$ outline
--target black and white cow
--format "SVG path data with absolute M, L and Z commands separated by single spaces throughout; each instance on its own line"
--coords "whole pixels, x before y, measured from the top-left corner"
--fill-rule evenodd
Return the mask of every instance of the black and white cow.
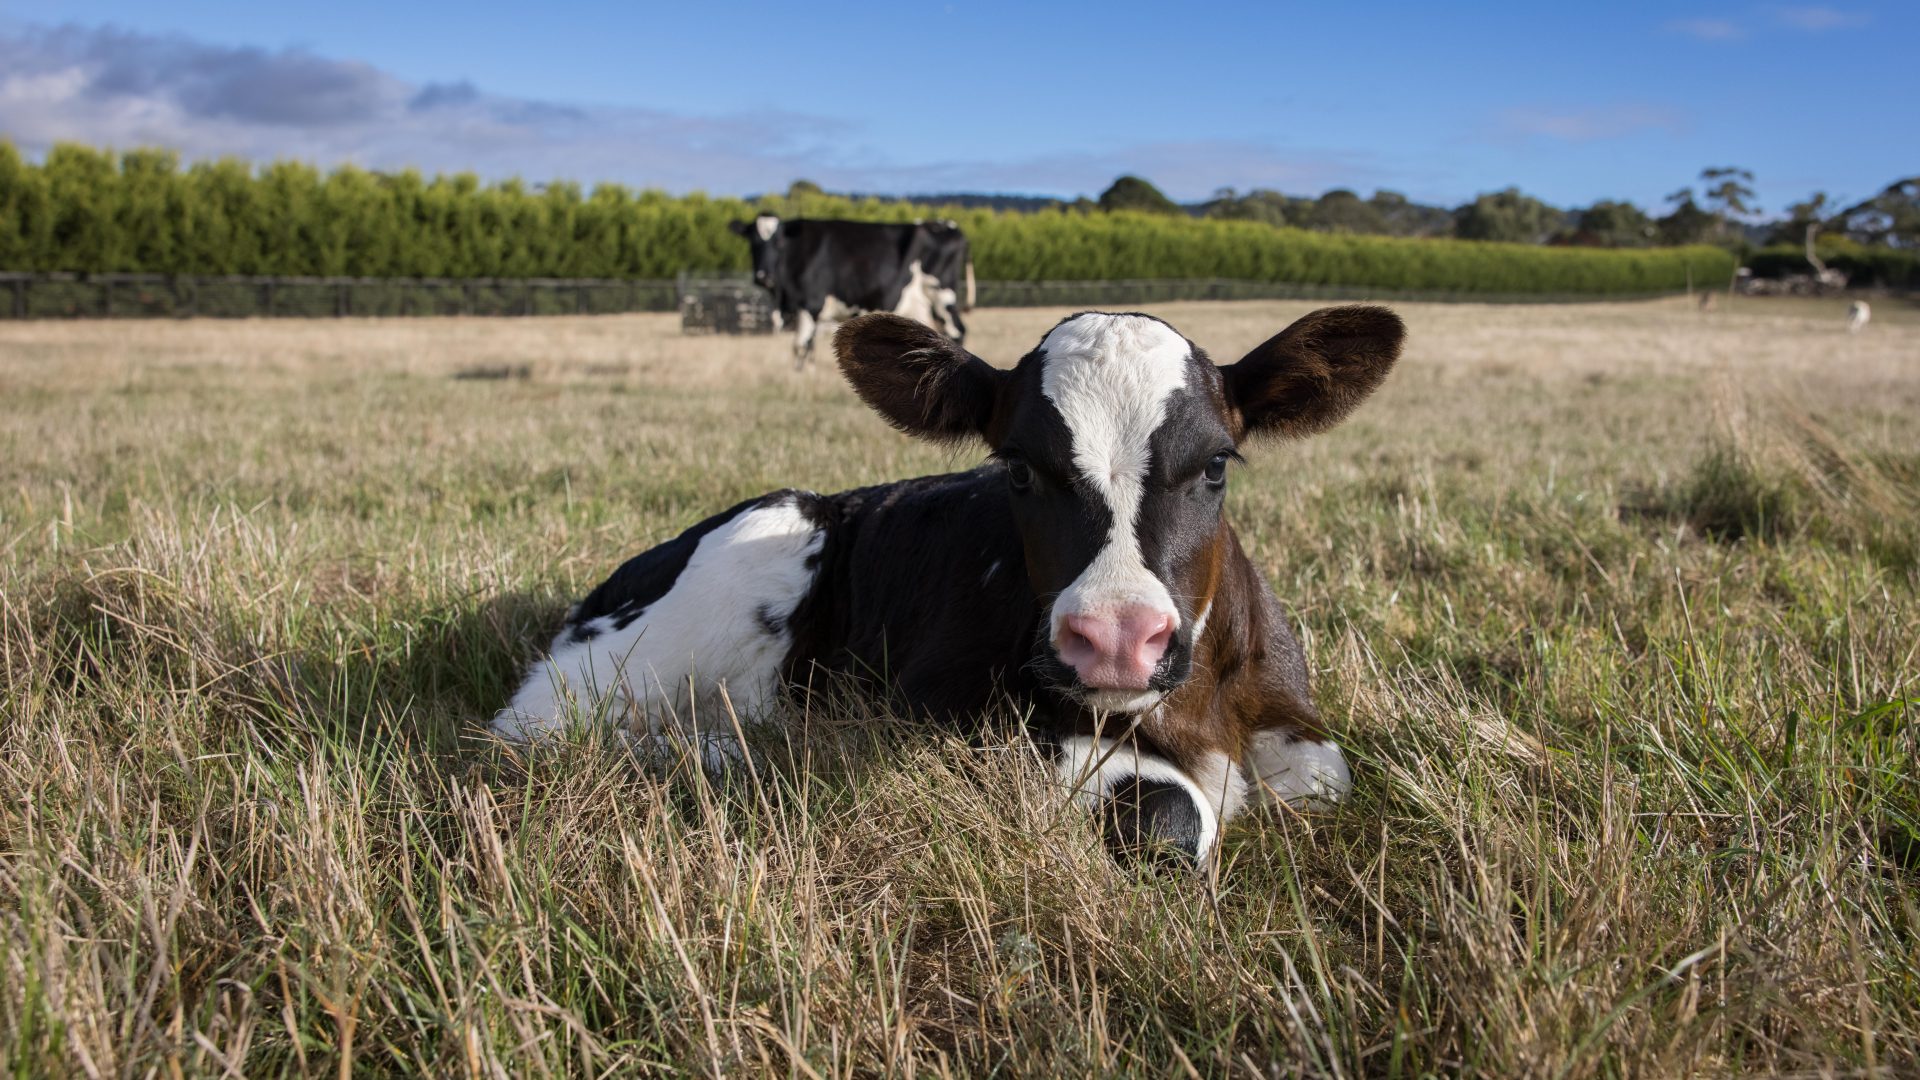
M 956 342 L 964 341 L 963 311 L 972 309 L 975 283 L 967 238 L 955 222 L 879 223 L 821 219 L 784 219 L 763 213 L 751 221 L 733 221 L 729 228 L 749 241 L 755 283 L 770 291 L 781 319 L 795 328 L 794 351 L 799 364 L 809 359 L 819 322 L 840 320 L 860 312 L 893 312 L 939 330 Z
M 1348 768 L 1312 706 L 1303 654 L 1282 608 L 1224 518 L 1225 487 L 1240 446 L 1254 435 L 1306 436 L 1337 424 L 1384 380 L 1401 351 L 1403 324 L 1386 308 L 1354 305 L 1311 313 L 1224 368 L 1163 321 L 1143 314 L 1082 313 L 1063 320 L 1011 370 L 995 369 L 934 330 L 886 313 L 851 320 L 834 339 L 838 362 L 860 397 L 903 432 L 938 441 L 984 440 L 992 460 L 969 472 L 905 480 L 829 495 L 791 489 L 744 501 L 629 561 L 580 604 L 493 727 L 506 738 L 529 741 L 586 719 L 618 724 L 643 737 L 686 731 L 693 716 L 714 764 L 739 752 L 720 696 L 742 715 L 778 720 L 782 695 L 836 673 L 863 679 L 907 712 L 961 721 L 1007 703 L 1032 715 L 1036 738 L 1054 747 L 1061 779 L 1100 814 L 1116 851 L 1166 841 L 1205 863 L 1225 822 L 1251 801 L 1331 802 L 1349 787 Z

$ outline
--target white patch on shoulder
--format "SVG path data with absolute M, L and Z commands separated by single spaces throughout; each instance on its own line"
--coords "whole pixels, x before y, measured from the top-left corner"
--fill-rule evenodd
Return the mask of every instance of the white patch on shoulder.
M 1171 783 L 1183 788 L 1193 799 L 1203 822 L 1198 847 L 1200 865 L 1204 867 L 1211 859 L 1219 834 L 1220 815 L 1215 803 L 1194 779 L 1163 758 L 1140 753 L 1136 743 L 1117 744 L 1113 739 L 1071 736 L 1061 741 L 1057 765 L 1061 782 L 1069 789 L 1077 803 L 1090 810 L 1096 810 L 1118 784 L 1130 777 L 1152 782 Z
M 1254 735 L 1248 756 L 1255 796 L 1305 808 L 1326 808 L 1338 802 L 1351 787 L 1351 775 L 1343 754 L 1335 743 L 1310 740 L 1295 740 L 1283 731 L 1264 731 Z
M 903 287 L 893 313 L 911 319 L 935 329 L 945 331 L 944 319 L 936 317 L 934 302 L 934 293 L 938 285 L 937 279 L 925 273 L 920 262 L 916 260 L 908 266 L 908 280 Z
M 600 633 L 587 642 L 572 641 L 570 627 L 555 639 L 550 656 L 535 664 L 514 699 L 492 720 L 495 733 L 522 743 L 567 729 L 579 716 L 612 722 L 637 735 L 659 735 L 670 725 L 680 734 L 731 734 L 733 725 L 722 702 L 722 692 L 744 722 L 761 716 L 775 700 L 779 685 L 779 668 L 793 641 L 787 619 L 812 586 L 816 571 L 807 562 L 822 549 L 826 535 L 790 500 L 746 511 L 702 539 L 670 590 L 622 630 L 606 617 L 588 624 Z M 763 613 L 772 613 L 777 630 L 771 630 Z
M 1149 441 L 1166 417 L 1168 399 L 1186 384 L 1190 345 L 1166 324 L 1144 316 L 1089 313 L 1061 323 L 1043 339 L 1042 393 L 1057 407 L 1070 432 L 1075 468 L 1106 504 L 1113 522 L 1107 541 L 1088 566 L 1053 603 L 1051 632 L 1057 637 L 1065 615 L 1103 612 L 1137 604 L 1172 613 L 1177 628 L 1180 616 L 1165 585 L 1145 565 L 1136 532 L 1150 455 Z
M 823 299 L 821 312 L 819 318 L 822 323 L 843 321 L 859 313 L 858 309 L 836 297 L 830 294 Z
M 762 241 L 769 241 L 779 226 L 780 220 L 777 216 L 769 214 L 763 214 L 756 217 L 755 222 L 755 230 Z

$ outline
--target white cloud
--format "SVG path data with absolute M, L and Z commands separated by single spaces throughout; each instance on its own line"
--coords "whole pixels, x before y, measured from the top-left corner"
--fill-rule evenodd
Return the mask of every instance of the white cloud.
M 1675 110 L 1662 106 L 1643 104 L 1618 104 L 1564 109 L 1525 107 L 1508 109 L 1500 115 L 1498 125 L 1501 135 L 1552 139 L 1567 142 L 1589 142 L 1614 139 L 1649 131 L 1681 132 L 1685 127 L 1684 118 Z
M 1774 27 L 1806 32 L 1820 32 L 1861 27 L 1872 22 L 1870 15 L 1817 5 L 1788 6 L 1778 5 L 1765 9 L 1767 20 Z M 1748 26 L 1735 20 L 1717 17 L 1694 17 L 1672 20 L 1663 25 L 1667 31 L 1710 42 L 1727 42 L 1745 39 L 1749 34 Z
M 332 59 L 299 49 L 239 48 L 107 28 L 65 27 L 0 31 L 0 133 L 31 153 L 63 140 L 112 147 L 161 146 L 193 159 L 230 155 L 256 161 L 293 157 L 325 166 L 348 162 L 379 170 L 413 166 L 429 172 L 470 170 L 490 178 L 607 180 L 674 191 L 741 193 L 782 190 L 793 178 L 809 178 L 832 189 L 896 193 L 963 191 L 1098 193 L 1120 172 L 1139 172 L 1178 197 L 1201 197 L 1223 184 L 1307 190 L 1383 177 L 1355 154 L 1288 154 L 1256 142 L 1208 140 L 1067 151 L 1022 159 L 904 162 L 862 146 L 858 127 L 829 118 L 771 111 L 734 115 L 698 115 L 627 106 L 587 106 L 490 94 L 469 81 L 417 84 L 358 61 Z
M 0 132 L 31 152 L 63 140 L 120 147 L 151 145 L 175 149 L 190 158 L 232 155 L 254 160 L 295 157 L 327 165 L 349 161 L 375 168 L 415 166 L 431 171 L 474 170 L 489 176 L 525 175 L 616 179 L 673 189 L 750 190 L 782 186 L 846 127 L 821 118 L 769 112 L 746 116 L 694 116 L 640 108 L 590 107 L 489 95 L 466 83 L 416 85 L 360 62 L 331 59 L 301 50 L 271 52 L 104 29 L 65 27 L 0 35 Z
M 1672 20 L 1665 24 L 1665 30 L 1705 41 L 1720 42 L 1738 40 L 1747 36 L 1744 28 L 1731 20 L 1721 18 L 1698 17 Z
M 1861 27 L 1868 24 L 1872 19 L 1864 13 L 1847 12 L 1824 6 L 1780 6 L 1771 9 L 1771 15 L 1776 22 L 1790 28 L 1814 32 Z

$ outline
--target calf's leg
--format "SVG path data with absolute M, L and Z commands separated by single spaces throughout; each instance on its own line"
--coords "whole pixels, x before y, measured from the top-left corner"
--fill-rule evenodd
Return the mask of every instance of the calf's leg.
M 1184 770 L 1167 759 L 1141 747 L 1137 741 L 1078 735 L 1061 740 L 1055 762 L 1060 778 L 1079 803 L 1098 816 L 1109 848 L 1119 855 L 1160 858 L 1174 852 L 1203 867 L 1211 860 L 1222 822 L 1239 807 L 1243 785 L 1234 766 L 1223 757 L 1199 770 Z

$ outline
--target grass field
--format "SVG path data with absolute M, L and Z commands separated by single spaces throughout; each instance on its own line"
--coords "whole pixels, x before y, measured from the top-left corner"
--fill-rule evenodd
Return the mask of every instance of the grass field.
M 837 703 L 807 710 L 804 761 L 721 782 L 647 770 L 592 739 L 527 762 L 477 735 L 564 608 L 626 556 L 745 496 L 789 484 L 827 490 L 974 462 L 894 435 L 825 368 L 794 374 L 782 339 L 682 338 L 671 316 L 509 320 L 0 323 L 0 1055 L 21 1075 L 340 1074 L 1073 1075 L 1893 1075 L 1920 1069 L 1920 435 L 1920 317 L 1887 301 L 1863 334 L 1843 332 L 1843 304 L 1741 301 L 1706 315 L 1675 301 L 1617 306 L 1405 306 L 1410 351 L 1385 390 L 1341 429 L 1308 443 L 1253 447 L 1228 512 L 1302 628 L 1319 700 L 1357 765 L 1354 798 L 1335 812 L 1243 820 L 1210 881 L 1116 867 L 1016 737 L 972 746 Z M 1307 309 L 1299 303 L 1158 308 L 1218 358 L 1230 360 Z M 971 346 L 1002 364 L 1029 348 L 1060 311 L 981 310 Z

